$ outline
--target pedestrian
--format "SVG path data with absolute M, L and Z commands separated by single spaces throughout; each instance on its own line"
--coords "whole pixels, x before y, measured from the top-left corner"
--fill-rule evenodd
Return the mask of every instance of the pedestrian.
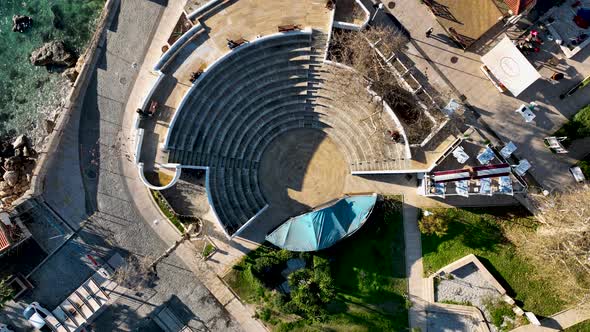
M 425 32 L 426 38 L 430 38 L 431 35 L 433 31 L 433 27 L 431 27 Z

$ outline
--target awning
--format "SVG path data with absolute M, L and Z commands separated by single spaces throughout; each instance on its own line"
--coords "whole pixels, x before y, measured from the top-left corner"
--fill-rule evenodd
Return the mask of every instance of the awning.
M 517 48 L 507 36 L 502 40 L 489 52 L 482 57 L 483 62 L 494 75 L 514 96 L 518 96 L 522 92 L 538 79 L 542 77 L 526 58 Z
M 432 180 L 435 182 L 446 182 L 463 180 L 470 179 L 471 175 L 468 169 L 459 169 L 461 170 L 456 170 L 444 171 L 434 172 Z
M 322 208 L 290 219 L 266 236 L 266 240 L 283 249 L 301 252 L 322 250 L 331 246 L 342 239 L 356 232 L 365 222 L 371 213 L 376 202 L 377 197 L 376 193 L 371 195 L 362 195 L 346 196 L 333 204 Z
M 476 179 L 495 177 L 509 175 L 511 171 L 509 164 L 496 164 L 498 165 L 482 166 L 478 166 L 473 168 L 474 175 L 473 178 Z

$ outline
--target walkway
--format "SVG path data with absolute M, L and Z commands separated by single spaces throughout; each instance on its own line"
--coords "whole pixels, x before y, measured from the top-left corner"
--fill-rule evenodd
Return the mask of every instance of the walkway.
M 160 254 L 179 237 L 165 221 L 154 224 L 154 220 L 163 218 L 150 199 L 144 186 L 138 183 L 137 171 L 130 159 L 131 142 L 128 137 L 130 124 L 126 114 L 133 114 L 137 104 L 130 95 L 141 66 L 143 72 L 153 65 L 153 53 L 146 66 L 142 66 L 151 38 L 160 31 L 170 32 L 176 21 L 167 18 L 179 15 L 182 9 L 180 1 L 153 0 L 124 0 L 121 4 L 114 20 L 108 29 L 98 62 L 89 84 L 82 106 L 71 115 L 66 131 L 56 152 L 59 156 L 49 172 L 43 197 L 53 209 L 78 232 L 29 278 L 36 287 L 27 296 L 7 309 L 11 324 L 21 330 L 30 328 L 20 314 L 26 302 L 38 301 L 48 308 L 53 308 L 85 279 L 93 273 L 94 267 L 87 255 L 91 255 L 100 262 L 118 252 L 123 256 L 154 257 Z M 148 288 L 141 291 L 127 291 L 103 313 L 92 324 L 97 331 L 131 330 L 153 330 L 155 324 L 148 318 L 158 306 L 173 304 L 171 308 L 192 328 L 202 331 L 204 322 L 209 331 L 238 331 L 242 330 L 251 331 L 263 330 L 230 291 L 216 278 L 209 279 L 197 252 L 188 245 L 184 245 L 158 265 L 158 280 Z
M 426 76 L 429 83 L 444 93 L 455 98 L 464 94 L 466 100 L 504 143 L 512 141 L 519 147 L 515 154 L 518 158 L 527 158 L 533 166 L 531 173 L 545 188 L 557 188 L 567 184 L 573 184 L 573 179 L 567 170 L 575 161 L 573 157 L 553 154 L 544 145 L 542 139 L 550 135 L 580 108 L 590 103 L 590 94 L 578 94 L 563 100 L 559 100 L 559 95 L 570 87 L 574 81 L 590 75 L 590 49 L 586 49 L 573 60 L 564 58 L 566 79 L 554 85 L 547 79 L 553 71 L 546 68 L 539 69 L 543 79 L 539 80 L 517 98 L 507 94 L 500 94 L 484 76 L 479 67 L 482 65 L 479 54 L 464 52 L 453 44 L 428 8 L 419 1 L 395 1 L 395 7 L 390 11 L 410 33 L 412 38 L 407 54 L 415 64 L 416 69 Z M 534 123 L 527 124 L 513 111 L 520 105 L 534 100 L 540 104 L 541 108 Z M 425 38 L 425 31 L 430 27 L 434 28 L 431 38 Z M 392 1 L 384 0 L 385 8 Z
M 121 152 L 123 154 L 133 154 L 134 148 L 132 130 L 134 122 L 135 110 L 140 104 L 156 78 L 151 70 L 161 55 L 161 47 L 165 42 L 182 10 L 181 1 L 171 3 L 163 12 L 161 21 L 151 42 L 147 49 L 143 64 L 139 70 L 138 77 L 130 92 L 122 119 L 122 124 L 125 141 L 129 142 Z M 251 308 L 246 307 L 223 282 L 213 270 L 201 259 L 201 255 L 189 242 L 178 247 L 175 253 L 189 268 L 198 279 L 227 311 L 243 330 L 255 332 L 267 330 L 262 324 L 253 318 L 254 312 Z M 140 216 L 165 243 L 171 244 L 179 238 L 178 232 L 170 223 L 166 222 L 158 207 L 153 203 L 148 190 L 138 177 L 138 169 L 132 160 L 123 159 L 122 168 L 124 181 L 130 192 L 130 197 L 135 203 Z
M 417 328 L 421 331 L 427 331 L 427 318 L 426 307 L 428 303 L 425 299 L 425 280 L 423 274 L 421 236 L 418 226 L 418 209 L 416 206 L 416 193 L 409 192 L 404 195 L 403 213 L 404 229 L 405 252 L 406 274 L 408 278 L 408 295 L 412 305 L 409 311 L 409 324 L 411 329 Z

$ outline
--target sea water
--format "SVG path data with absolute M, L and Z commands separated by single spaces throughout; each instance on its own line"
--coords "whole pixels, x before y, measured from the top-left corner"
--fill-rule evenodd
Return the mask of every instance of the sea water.
M 67 81 L 58 73 L 50 72 L 44 67 L 33 66 L 30 61 L 30 54 L 46 42 L 60 40 L 79 55 L 83 53 L 93 34 L 105 0 L 0 0 L 0 136 L 8 134 L 25 133 L 33 129 L 44 114 L 49 114 L 62 103 L 67 90 Z M 14 14 L 30 16 L 33 20 L 32 28 L 23 33 L 12 32 L 12 18 Z

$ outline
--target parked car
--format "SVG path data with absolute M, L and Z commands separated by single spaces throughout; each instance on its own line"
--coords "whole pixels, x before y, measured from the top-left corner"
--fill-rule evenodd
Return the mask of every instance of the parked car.
M 23 312 L 23 316 L 38 330 L 43 331 L 50 331 L 52 330 L 48 327 L 46 325 L 45 319 L 52 316 L 51 312 L 44 308 L 37 302 L 33 302 L 25 308 Z

